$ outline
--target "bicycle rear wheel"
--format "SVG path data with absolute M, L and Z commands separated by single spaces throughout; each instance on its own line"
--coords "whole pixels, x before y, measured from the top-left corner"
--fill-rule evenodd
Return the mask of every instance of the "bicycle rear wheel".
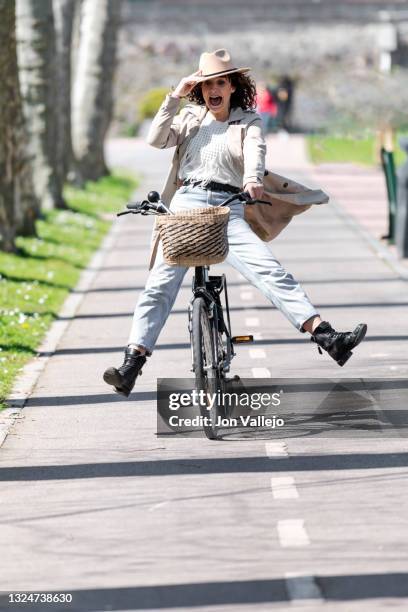
M 218 373 L 216 367 L 217 359 L 214 342 L 213 323 L 209 317 L 207 307 L 204 298 L 198 297 L 193 301 L 192 312 L 192 319 L 191 336 L 194 370 L 196 386 L 197 391 L 202 391 L 206 394 L 204 403 L 200 401 L 200 411 L 204 423 L 203 428 L 206 436 L 210 439 L 217 439 L 217 421 L 219 413 L 218 404 L 218 392 L 220 388 Z

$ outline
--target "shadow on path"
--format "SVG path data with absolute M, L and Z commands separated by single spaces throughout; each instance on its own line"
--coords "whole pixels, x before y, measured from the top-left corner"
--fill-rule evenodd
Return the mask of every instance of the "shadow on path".
M 122 353 L 124 349 L 123 345 L 114 347 L 101 347 L 79 348 L 69 348 L 57 350 L 55 355 L 67 355 L 101 353 Z M 297 338 L 267 339 L 255 340 L 253 344 L 259 346 L 268 346 L 285 345 L 300 344 L 308 341 L 308 337 L 302 337 Z M 379 335 L 375 336 L 366 336 L 364 343 L 368 342 L 399 341 L 404 341 L 408 340 L 408 335 Z M 189 342 L 180 342 L 178 343 L 163 343 L 156 346 L 153 351 L 168 350 L 186 350 L 190 348 Z
M 317 455 L 299 455 L 286 458 L 276 458 L 272 461 L 266 457 L 240 457 L 157 460 L 80 464 L 48 465 L 13 467 L 0 467 L 0 478 L 1 482 L 83 479 L 88 478 L 113 478 L 149 476 L 175 476 L 189 474 L 202 474 L 265 473 L 307 471 L 394 468 L 408 467 L 408 453 L 353 453 L 349 454 Z
M 302 578 L 274 578 L 269 579 L 161 585 L 81 590 L 68 589 L 73 596 L 73 600 L 69 607 L 69 611 L 124 610 L 173 609 L 180 610 L 201 606 L 244 605 L 289 601 L 288 591 L 299 592 L 299 600 L 310 600 L 306 590 L 297 588 Z M 408 573 L 395 573 L 336 575 L 319 577 L 307 576 L 303 578 L 318 584 L 326 600 L 333 601 L 350 601 L 366 599 L 391 598 L 408 598 Z M 31 604 L 27 608 L 27 604 L 13 604 L 13 609 L 28 609 L 32 612 L 48 610 L 67 610 L 66 604 Z M 7 594 L 0 597 L 0 610 L 10 610 Z
M 133 392 L 130 398 L 125 398 L 125 397 L 115 393 L 109 394 L 110 393 L 89 395 L 67 396 L 56 396 L 32 397 L 28 399 L 27 404 L 30 407 L 39 407 L 52 406 L 65 407 L 69 405 L 109 404 L 113 402 L 129 402 L 154 401 L 157 399 L 157 395 L 156 391 L 136 391 L 138 392 Z

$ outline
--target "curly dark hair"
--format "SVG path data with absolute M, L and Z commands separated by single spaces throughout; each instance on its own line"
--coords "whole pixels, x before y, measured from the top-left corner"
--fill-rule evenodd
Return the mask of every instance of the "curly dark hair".
M 254 80 L 249 76 L 239 72 L 228 75 L 225 75 L 236 89 L 231 95 L 230 104 L 231 108 L 241 107 L 244 110 L 254 110 L 256 106 L 256 86 Z M 200 83 L 193 89 L 187 97 L 190 101 L 199 105 L 205 105 L 204 97 L 203 97 Z

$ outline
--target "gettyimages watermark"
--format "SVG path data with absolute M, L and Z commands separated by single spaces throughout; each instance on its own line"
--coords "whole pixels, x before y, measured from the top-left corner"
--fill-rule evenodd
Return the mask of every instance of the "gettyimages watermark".
M 181 427 L 185 426 L 189 427 L 196 426 L 201 427 L 211 424 L 212 420 L 217 427 L 263 427 L 284 427 L 284 419 L 274 415 L 256 414 L 256 411 L 272 406 L 279 406 L 281 402 L 280 392 L 267 393 L 251 392 L 230 392 L 219 390 L 215 392 L 193 389 L 188 392 L 172 392 L 169 396 L 169 410 L 175 413 L 169 416 L 168 421 L 170 426 Z M 191 407 L 200 409 L 200 414 L 193 416 L 184 416 L 180 415 L 180 408 Z M 228 413 L 233 409 L 246 408 L 250 413 L 233 415 Z
M 240 435 L 267 438 L 283 438 L 313 436 L 326 437 L 390 437 L 395 438 L 408 437 L 408 379 L 243 379 L 226 381 L 220 388 L 212 380 L 206 389 L 197 389 L 194 379 L 157 379 L 157 436 L 202 437 L 204 426 L 215 425 L 224 437 Z

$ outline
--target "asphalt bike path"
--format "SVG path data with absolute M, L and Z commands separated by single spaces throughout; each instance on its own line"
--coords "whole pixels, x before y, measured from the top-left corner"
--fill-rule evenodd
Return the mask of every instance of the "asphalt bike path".
M 156 438 L 156 378 L 189 376 L 191 368 L 186 308 L 191 292 L 191 274 L 187 276 L 165 329 L 129 401 L 111 392 L 100 376 L 107 366 L 120 364 L 136 300 L 145 283 L 152 219 L 129 216 L 116 221 L 109 251 L 78 311 L 40 377 L 29 401 L 0 449 L 2 571 L 2 590 L 52 590 L 74 594 L 70 610 L 131 610 L 172 608 L 179 610 L 277 610 L 324 609 L 344 612 L 403 609 L 408 605 L 407 521 L 408 501 L 406 482 L 408 455 L 402 431 L 391 439 L 385 435 L 328 437 L 323 429 L 297 438 L 283 435 L 229 437 L 216 443 L 203 438 Z M 233 334 L 254 333 L 255 344 L 238 346 L 232 372 L 246 378 L 392 378 L 391 392 L 398 393 L 398 384 L 407 376 L 407 285 L 335 209 L 329 205 L 315 208 L 296 219 L 272 245 L 274 253 L 302 284 L 325 318 L 340 330 L 352 329 L 360 321 L 368 322 L 368 337 L 343 369 L 326 355 L 321 356 L 306 335 L 300 335 L 268 301 L 231 268 L 221 265 L 211 269 L 228 273 Z M 154 187 L 159 190 L 172 152 L 152 150 L 139 140 L 112 141 L 108 148 L 109 163 L 144 174 L 138 198 Z M 268 141 L 269 167 L 293 177 L 313 182 L 301 139 L 273 138 Z

